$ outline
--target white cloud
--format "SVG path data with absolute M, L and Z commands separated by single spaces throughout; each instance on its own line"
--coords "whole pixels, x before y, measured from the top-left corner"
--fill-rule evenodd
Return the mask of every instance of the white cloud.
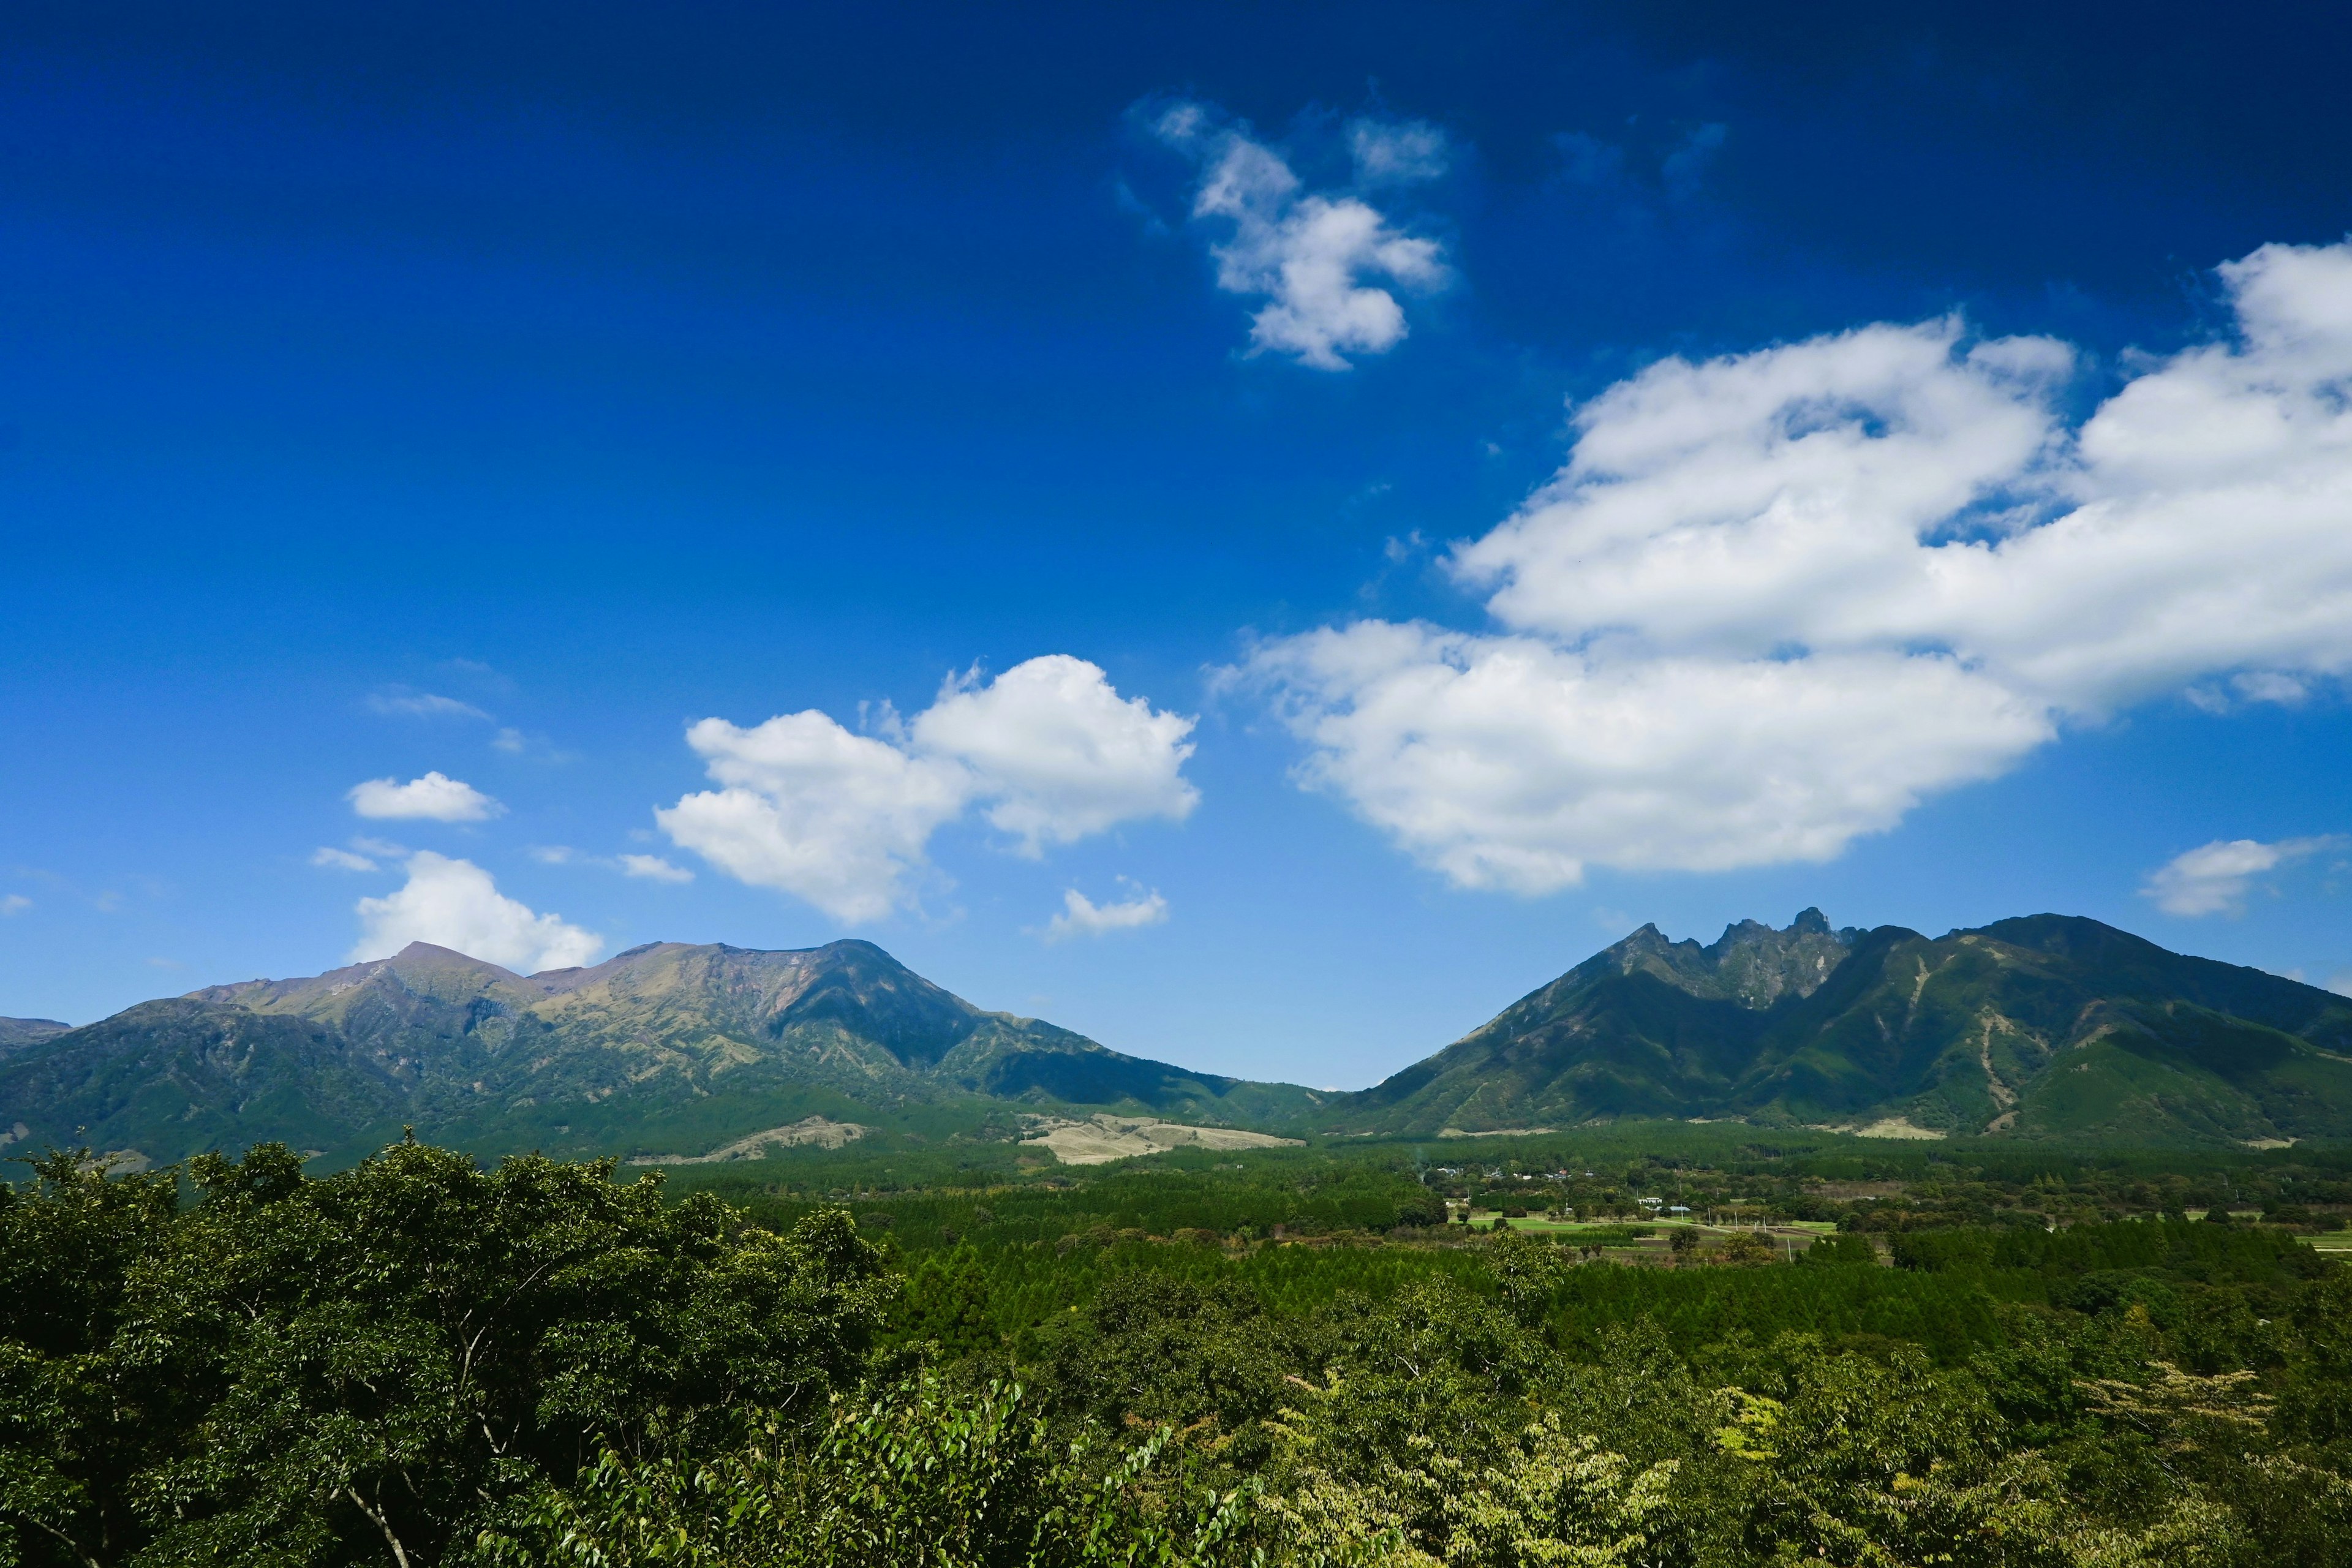
M 2344 843 L 2339 836 L 2319 836 L 2265 843 L 2252 840 L 2214 841 L 2185 852 L 2151 874 L 2140 891 L 2167 913 L 2187 917 L 2241 912 L 2256 877 Z
M 1099 936 L 1112 931 L 1132 930 L 1165 922 L 1168 917 L 1168 901 L 1155 889 L 1114 904 L 1097 905 L 1074 888 L 1064 893 L 1065 910 L 1051 920 L 1044 934 L 1049 943 L 1079 935 Z
M 707 761 L 710 776 L 727 788 L 688 795 L 655 816 L 672 840 L 742 881 L 793 893 L 846 923 L 878 920 L 905 898 L 907 878 L 919 866 L 930 834 L 963 811 L 972 785 L 968 773 L 950 760 L 912 756 L 885 741 L 854 734 L 823 713 L 813 710 L 777 717 L 747 730 L 713 717 L 689 727 L 688 743 Z
M 1458 883 L 1538 892 L 1576 881 L 1587 864 L 1704 869 L 1829 857 L 1936 791 L 1998 773 L 2061 731 L 2171 689 L 2218 711 L 2238 701 L 2293 702 L 2352 660 L 2352 243 L 2326 247 L 2269 247 L 2220 270 L 2238 318 L 2235 337 L 2149 363 L 2077 426 L 2059 412 L 2074 351 L 2044 339 L 1970 340 L 1959 321 L 1879 325 L 1700 363 L 1665 360 L 1579 407 L 1570 462 L 1511 519 L 1451 555 L 1459 580 L 1484 592 L 1502 631 L 1479 637 L 1370 622 L 1262 647 L 1244 673 L 1270 684 L 1310 752 L 1301 772 Z
M 1948 658 L 1877 656 L 1748 663 L 1693 658 L 1608 662 L 1532 637 L 1475 636 L 1368 621 L 1274 643 L 1257 653 L 1252 673 L 1279 689 L 1286 721 L 1311 747 L 1300 780 L 1333 794 L 1458 886 L 1539 894 L 1580 881 L 1588 860 L 1626 868 L 1716 870 L 1833 856 L 1853 835 L 1889 827 L 1928 790 L 1958 778 L 1990 776 L 2050 733 L 2046 718 Z
M 312 852 L 309 863 L 314 867 L 352 871 L 370 872 L 378 869 L 377 862 L 364 856 L 343 849 L 321 846 Z
M 1020 840 L 1021 853 L 1035 858 L 1044 845 L 1073 842 L 1125 821 L 1157 816 L 1181 821 L 1198 802 L 1198 792 L 1180 773 L 1194 749 L 1188 740 L 1194 720 L 1153 709 L 1141 698 L 1121 700 L 1098 667 L 1068 655 L 1033 658 L 982 687 L 969 679 L 949 681 L 932 706 L 908 728 L 915 750 L 956 761 L 971 771 L 975 795 L 992 799 L 985 814 L 992 826 Z
M 533 859 L 544 865 L 562 865 L 572 863 L 577 857 L 577 852 L 569 846 L 530 846 L 525 851 Z
M 364 856 L 396 858 L 405 856 L 408 852 L 404 847 L 395 842 L 370 836 L 355 836 L 347 841 L 351 848 Z
M 431 771 L 404 785 L 390 777 L 364 782 L 348 793 L 357 816 L 375 819 L 425 819 L 447 822 L 480 821 L 504 814 L 504 805 L 466 783 L 451 779 L 436 771 Z
M 2272 671 L 2243 672 L 2232 678 L 2231 686 L 2243 700 L 2252 702 L 2267 702 L 2284 706 L 2296 706 L 2307 699 L 2310 690 L 2305 681 L 2292 676 Z
M 444 695 L 417 691 L 403 687 L 394 687 L 371 695 L 367 700 L 372 710 L 381 715 L 433 718 L 462 718 L 488 721 L 493 716 L 478 707 Z
M 656 856 L 630 853 L 618 857 L 625 876 L 676 884 L 688 883 L 694 880 L 694 873 Z
M 11 893 L 0 897 L 0 917 L 12 917 L 22 913 L 34 907 L 33 900 L 22 894 Z
M 512 727 L 502 727 L 497 731 L 490 743 L 493 748 L 509 754 L 520 754 L 526 748 L 526 741 L 521 731 Z
M 407 861 L 407 883 L 387 897 L 361 899 L 356 907 L 363 933 L 348 956 L 355 963 L 391 955 L 415 942 L 429 942 L 525 973 L 591 963 L 604 944 L 602 938 L 551 913 L 541 914 L 498 892 L 490 874 L 470 862 L 421 850 Z
M 983 686 L 969 678 L 950 679 L 933 706 L 905 725 L 885 710 L 875 735 L 857 735 L 816 710 L 780 716 L 748 730 L 714 717 L 690 726 L 687 738 L 721 789 L 688 795 L 655 816 L 672 840 L 741 880 L 796 894 L 845 922 L 877 920 L 908 899 L 931 835 L 975 805 L 1027 855 L 1146 816 L 1182 819 L 1198 797 L 1181 775 L 1193 721 L 1119 697 L 1099 668 L 1066 655 L 1027 660 Z
M 1383 353 L 1408 335 L 1404 312 L 1392 293 L 1368 279 L 1379 279 L 1405 289 L 1434 290 L 1450 278 L 1439 243 L 1403 233 L 1359 195 L 1310 194 L 1279 153 L 1222 123 L 1202 105 L 1183 102 L 1161 113 L 1152 127 L 1161 141 L 1198 162 L 1202 172 L 1192 207 L 1193 217 L 1230 226 L 1226 238 L 1212 247 L 1223 290 L 1267 301 L 1252 320 L 1255 350 L 1284 353 L 1316 369 L 1348 370 L 1347 353 Z M 1385 125 L 1360 120 L 1349 131 L 1360 182 L 1391 184 L 1431 177 L 1444 169 L 1444 140 L 1434 129 L 1422 124 Z

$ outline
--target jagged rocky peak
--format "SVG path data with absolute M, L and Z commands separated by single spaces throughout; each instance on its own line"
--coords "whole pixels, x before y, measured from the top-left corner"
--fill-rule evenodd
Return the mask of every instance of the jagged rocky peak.
M 1843 959 L 1859 932 L 1855 929 L 1833 930 L 1819 909 L 1809 908 L 1798 913 L 1789 927 L 1780 931 L 1751 919 L 1730 924 L 1714 943 L 1703 946 L 1692 939 L 1671 942 L 1652 924 L 1646 924 L 1601 955 L 1622 973 L 1647 973 L 1694 995 L 1732 1001 L 1755 1009 L 1768 1008 L 1784 996 L 1805 997 L 1823 983 Z

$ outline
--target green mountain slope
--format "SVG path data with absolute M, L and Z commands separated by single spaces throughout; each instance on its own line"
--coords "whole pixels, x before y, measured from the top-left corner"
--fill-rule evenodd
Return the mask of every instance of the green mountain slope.
M 131 1151 L 156 1162 L 270 1137 L 339 1156 L 397 1136 L 403 1124 L 465 1146 L 690 1154 L 808 1116 L 947 1128 L 1026 1105 L 1125 1110 L 1225 1124 L 1293 1117 L 1314 1102 L 1306 1089 L 1233 1080 L 1122 1055 L 1054 1025 L 980 1009 L 922 978 L 869 942 L 841 942 L 808 951 L 764 952 L 718 945 L 648 943 L 596 966 L 522 976 L 446 949 L 415 943 L 397 955 L 309 978 L 214 986 L 58 1035 L 0 1059 L 0 1128 L 26 1127 L 17 1141 Z
M 58 1020 L 0 1017 L 0 1057 L 16 1049 L 40 1043 L 69 1030 L 72 1026 Z
M 0 1037 L 0 1146 L 87 1145 L 160 1162 L 268 1138 L 343 1159 L 414 1128 L 472 1149 L 696 1155 L 814 1116 L 930 1137 L 1013 1132 L 1019 1110 L 1108 1110 L 1231 1126 L 1423 1134 L 1557 1126 L 1626 1117 L 1704 1118 L 1941 1134 L 2242 1142 L 2352 1137 L 2352 1000 L 2261 972 L 2177 954 L 2093 921 L 2042 914 L 1932 939 L 1899 927 L 1838 931 L 1810 909 L 1783 931 L 1744 921 L 1710 945 L 1670 942 L 1647 926 L 1514 1005 L 1462 1040 L 1368 1090 L 1342 1095 L 1221 1078 L 1119 1054 L 1055 1025 L 974 1007 L 861 941 L 781 953 L 715 945 L 650 943 L 593 967 L 525 976 L 431 945 L 310 978 L 219 986 L 141 1005 L 87 1027 Z
M 1805 910 L 1785 931 L 1743 921 L 1714 944 L 1670 943 L 1649 926 L 1525 998 L 1456 1044 L 1364 1092 L 1337 1098 L 1313 1121 L 1322 1128 L 1424 1132 L 1570 1125 L 1599 1118 L 1661 1116 L 1857 1127 L 1895 1121 L 1928 1133 L 2242 1141 L 2352 1137 L 2352 1001 L 2259 971 L 2176 954 L 2092 920 L 2042 914 L 1932 939 L 1901 928 L 1832 931 L 1817 910 Z

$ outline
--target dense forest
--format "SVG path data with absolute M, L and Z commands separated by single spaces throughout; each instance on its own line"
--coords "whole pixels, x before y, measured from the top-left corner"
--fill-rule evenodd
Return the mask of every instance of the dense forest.
M 627 1180 L 608 1163 L 476 1159 L 411 1142 L 317 1177 L 281 1145 L 130 1174 L 72 1152 L 28 1163 L 0 1211 L 0 1564 L 63 1568 L 194 1563 L 613 1568 L 641 1564 L 1492 1564 L 2209 1565 L 2341 1563 L 2352 1522 L 2352 1272 L 2324 1249 L 2352 1208 L 2352 1159 L 2299 1150 L 2072 1153 L 1812 1141 L 1760 1148 L 1734 1129 L 1626 1129 L 1570 1143 L 1525 1140 L 1179 1155 L 1082 1172 L 824 1153 Z

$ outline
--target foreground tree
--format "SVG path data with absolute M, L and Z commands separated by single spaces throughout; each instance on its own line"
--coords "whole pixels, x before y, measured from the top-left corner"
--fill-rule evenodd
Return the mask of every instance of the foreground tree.
M 667 1205 L 653 1179 L 615 1186 L 609 1166 L 514 1158 L 486 1173 L 467 1156 L 408 1142 L 341 1174 L 310 1181 L 283 1146 L 258 1147 L 241 1162 L 200 1158 L 189 1172 L 201 1201 L 178 1213 L 168 1179 L 111 1184 L 66 1160 L 45 1164 L 40 1187 L 0 1210 L 0 1248 L 40 1254 L 75 1310 L 9 1325 L 0 1372 L 0 1517 L 12 1555 L 29 1563 L 388 1562 L 411 1568 L 464 1552 L 499 1511 L 551 1477 L 569 1479 L 605 1445 L 641 1446 L 652 1432 L 732 1437 L 743 1407 L 812 1412 L 856 1375 L 887 1289 L 876 1255 L 841 1213 L 817 1214 L 783 1237 L 750 1228 L 707 1197 Z M 74 1248 L 72 1237 L 119 1233 L 128 1240 Z

